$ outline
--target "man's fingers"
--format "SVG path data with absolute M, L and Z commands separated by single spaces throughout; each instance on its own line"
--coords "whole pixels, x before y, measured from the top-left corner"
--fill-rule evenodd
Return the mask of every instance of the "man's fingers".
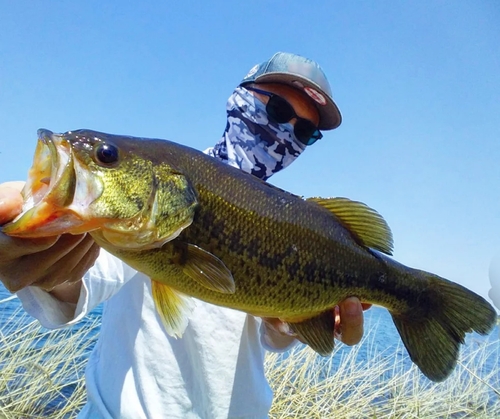
M 27 255 L 47 250 L 55 244 L 60 236 L 56 236 L 44 238 L 30 239 L 11 237 L 0 232 L 0 264 L 4 261 L 9 260 L 13 260 L 25 255 Z
M 26 255 L 23 259 L 28 263 L 35 267 L 37 267 L 39 271 L 43 271 L 47 270 L 69 254 L 74 252 L 75 249 L 87 238 L 85 234 L 79 235 L 72 235 L 66 234 L 61 236 L 49 249 L 30 255 Z M 92 240 L 89 235 L 90 240 L 89 243 L 92 244 Z M 84 252 L 80 255 L 83 256 Z
M 359 300 L 355 297 L 345 298 L 339 305 L 340 331 L 336 330 L 337 334 L 342 342 L 347 345 L 351 346 L 359 343 L 363 335 L 363 307 Z
M 17 192 L 21 192 L 26 182 L 24 181 L 10 181 L 0 184 L 0 193 L 5 188 L 9 188 L 19 191 Z
M 69 276 L 68 283 L 73 283 L 78 281 L 82 279 L 84 275 L 95 263 L 99 255 L 100 251 L 100 247 L 94 242 L 90 247 L 84 257 L 74 268 L 71 272 Z
M 19 214 L 22 212 L 23 201 L 23 197 L 18 189 L 19 185 L 22 189 L 22 186 L 17 184 L 24 184 L 21 182 L 11 182 L 0 185 L 0 226 L 12 220 Z
M 43 264 L 48 263 L 45 267 L 46 273 L 37 281 L 32 284 L 48 291 L 65 282 L 74 282 L 82 278 L 83 274 L 92 266 L 98 254 L 94 248 L 95 243 L 90 235 L 83 235 L 81 236 L 63 236 L 60 241 L 68 246 L 62 251 L 54 252 L 49 256 L 49 262 L 43 262 Z M 60 247 L 59 241 L 53 248 Z M 43 258 L 43 252 L 39 255 Z
M 66 280 L 68 272 L 72 271 L 77 264 L 85 255 L 94 243 L 90 236 L 80 235 L 76 236 L 66 235 L 49 239 L 39 239 L 35 241 L 24 239 L 9 238 L 0 234 L 0 272 L 5 286 L 12 292 L 16 292 L 29 285 L 36 285 L 50 288 Z M 2 243 L 4 239 L 5 245 L 10 251 L 2 254 Z

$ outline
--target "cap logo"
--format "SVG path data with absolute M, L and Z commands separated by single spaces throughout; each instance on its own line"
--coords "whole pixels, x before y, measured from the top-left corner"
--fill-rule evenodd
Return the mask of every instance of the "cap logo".
M 314 89 L 310 87 L 304 87 L 304 91 L 316 102 L 321 105 L 324 106 L 328 103 L 327 102 L 325 98 L 321 93 Z
M 257 64 L 249 70 L 248 74 L 243 78 L 246 79 L 254 75 L 258 70 L 260 65 L 258 64 Z

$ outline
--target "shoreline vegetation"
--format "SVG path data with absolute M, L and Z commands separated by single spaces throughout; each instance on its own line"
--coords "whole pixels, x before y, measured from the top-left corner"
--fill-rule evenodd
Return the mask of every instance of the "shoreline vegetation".
M 464 346 L 456 369 L 444 383 L 433 383 L 423 377 L 415 366 L 411 365 L 403 348 L 382 351 L 375 349 L 374 341 L 377 331 L 376 325 L 365 333 L 362 343 L 352 348 L 337 345 L 333 357 L 323 358 L 301 345 L 284 354 L 268 354 L 265 363 L 266 374 L 276 396 L 270 414 L 270 419 L 306 418 L 310 419 L 339 418 L 368 418 L 372 419 L 391 418 L 500 418 L 500 363 L 493 361 L 493 369 L 484 368 L 488 362 L 500 359 L 500 337 L 492 341 L 471 341 Z M 43 418 L 74 418 L 85 402 L 84 371 L 87 359 L 96 341 L 101 319 L 97 314 L 79 326 L 52 331 L 43 328 L 19 307 L 11 312 L 10 317 L 1 317 L 0 340 L 0 419 Z
M 86 398 L 84 382 L 84 371 L 88 357 L 97 339 L 97 335 L 100 325 L 100 319 L 96 318 L 90 320 L 80 327 L 76 326 L 57 330 L 44 329 L 19 306 L 8 318 L 1 317 L 0 342 L 0 419 L 54 418 L 52 419 L 74 418 L 85 403 Z
M 440 419 L 447 418 L 482 418 L 487 419 L 500 418 L 500 340 L 489 342 L 472 342 L 463 347 L 455 370 L 448 379 L 441 383 L 434 383 L 425 378 L 408 357 L 402 343 L 396 351 L 382 351 L 372 350 L 370 339 L 375 332 L 372 328 L 360 344 L 347 351 L 340 351 L 340 344 L 331 358 L 323 359 L 308 348 L 294 348 L 288 356 L 269 354 L 266 359 L 266 373 L 276 396 L 270 417 L 274 419 L 297 418 L 320 419 L 329 418 L 364 418 L 368 419 L 411 418 Z M 368 345 L 368 352 L 359 359 L 361 345 Z M 495 362 L 494 367 L 490 372 L 484 367 L 487 362 Z

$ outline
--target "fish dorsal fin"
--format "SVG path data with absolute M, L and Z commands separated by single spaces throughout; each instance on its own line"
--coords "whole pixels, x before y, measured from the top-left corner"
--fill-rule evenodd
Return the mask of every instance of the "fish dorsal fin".
M 308 198 L 307 201 L 311 201 L 316 203 L 327 209 L 336 216 L 345 227 L 350 231 L 360 244 L 374 249 L 392 256 L 393 244 L 393 240 L 392 233 L 388 225 L 381 215 L 373 209 L 363 203 L 339 197 L 337 198 Z
M 153 298 L 157 312 L 166 331 L 169 335 L 177 338 L 181 338 L 187 326 L 189 317 L 195 306 L 195 302 L 189 297 L 185 296 L 168 286 L 152 279 L 152 292 Z
M 187 244 L 183 266 L 183 273 L 185 274 L 206 288 L 220 293 L 231 294 L 235 292 L 235 284 L 232 274 L 222 261 L 214 255 L 193 244 Z

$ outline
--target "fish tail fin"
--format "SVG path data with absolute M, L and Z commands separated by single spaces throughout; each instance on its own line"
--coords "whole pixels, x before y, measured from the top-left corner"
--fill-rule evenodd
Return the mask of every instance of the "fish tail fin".
M 485 299 L 462 286 L 430 273 L 415 270 L 416 274 L 428 282 L 428 287 L 423 296 L 427 300 L 419 307 L 402 314 L 391 313 L 394 322 L 406 348 L 412 360 L 429 379 L 438 382 L 442 381 L 448 377 L 456 365 L 460 344 L 464 343 L 465 333 L 474 331 L 483 335 L 488 333 L 493 327 L 496 321 L 496 311 Z M 420 308 L 425 305 L 425 309 Z

